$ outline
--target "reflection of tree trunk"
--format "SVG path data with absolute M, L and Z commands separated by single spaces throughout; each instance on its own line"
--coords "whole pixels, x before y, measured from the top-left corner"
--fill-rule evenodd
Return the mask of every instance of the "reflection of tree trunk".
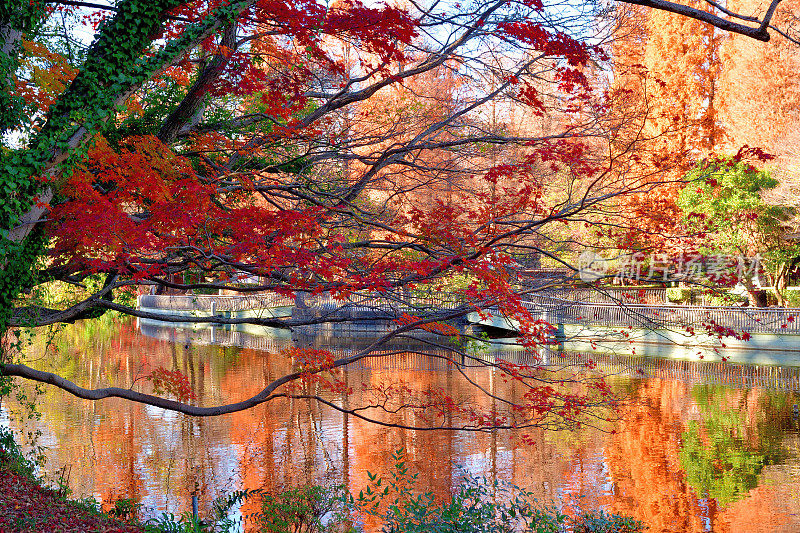
M 454 365 L 447 365 L 446 378 L 447 395 L 449 398 L 453 398 Z M 454 444 L 455 432 L 447 432 L 447 457 L 451 458 L 455 457 Z M 445 413 L 445 422 L 448 427 L 453 427 L 453 412 L 449 408 Z M 453 479 L 454 461 L 446 461 L 449 470 L 448 473 L 448 479 L 452 481 Z
M 177 344 L 174 342 L 172 342 L 170 347 L 171 349 L 171 353 L 172 365 L 173 370 L 180 370 L 179 361 L 178 362 L 177 351 Z
M 293 463 L 290 451 L 293 447 L 293 441 L 295 434 L 295 424 L 299 425 L 299 420 L 297 420 L 296 403 L 298 401 L 292 398 L 288 400 L 288 418 L 286 421 L 286 436 L 285 443 L 282 449 L 282 459 L 281 463 L 284 465 L 292 465 Z M 294 480 L 292 479 L 286 480 L 284 475 L 282 481 L 287 486 L 294 486 Z M 277 475 L 276 477 L 276 486 L 277 484 Z
M 269 412 L 265 409 L 264 420 L 264 443 L 261 451 L 254 447 L 252 453 L 260 455 L 263 466 L 261 482 L 259 486 L 271 491 L 275 486 L 275 480 L 277 476 L 275 470 L 277 464 L 275 454 L 274 440 L 277 432 L 277 425 L 273 424 Z M 240 474 L 244 480 L 246 474 L 242 471 Z M 250 455 L 251 462 L 254 455 Z
M 206 370 L 204 362 L 199 362 L 199 374 L 201 378 L 198 383 L 198 389 L 196 390 L 196 394 L 197 398 L 205 398 L 205 386 Z
M 303 440 L 304 458 L 304 470 L 305 478 L 303 484 L 309 483 L 313 479 L 315 452 L 313 444 L 316 431 L 316 419 L 314 415 L 314 406 L 310 401 L 306 401 L 307 416 L 306 435 Z
M 715 498 L 708 498 L 706 501 L 708 512 L 708 523 L 711 524 L 711 531 L 718 531 L 724 533 L 730 531 L 730 527 L 727 523 L 727 521 L 720 521 L 718 504 Z
M 184 356 L 186 361 L 187 369 L 187 373 L 189 380 L 190 386 L 192 391 L 197 391 L 197 386 L 198 378 L 194 362 L 193 354 L 189 348 L 188 343 L 184 352 Z
M 350 481 L 349 476 L 349 414 L 344 412 L 342 416 L 342 474 L 342 484 L 349 490 Z M 349 386 L 349 374 L 346 368 L 343 372 L 343 377 L 345 386 L 345 390 L 342 394 L 342 406 L 345 411 L 349 409 L 349 394 L 345 391 Z
M 127 453 L 125 454 L 128 461 L 128 478 L 127 497 L 133 499 L 138 502 L 139 498 L 136 480 L 137 478 L 135 466 L 136 454 L 134 453 L 135 445 L 134 437 L 135 425 L 135 418 L 130 407 L 127 412 L 127 419 L 128 419 L 126 435 L 127 439 Z
M 497 430 L 492 430 L 491 435 L 491 443 L 490 447 L 491 461 L 491 467 L 493 486 L 494 487 L 493 492 L 496 492 L 497 474 Z M 490 385 L 490 391 L 492 395 L 491 402 L 491 409 L 493 413 L 496 413 L 497 405 L 495 386 L 496 373 L 494 368 L 489 369 Z

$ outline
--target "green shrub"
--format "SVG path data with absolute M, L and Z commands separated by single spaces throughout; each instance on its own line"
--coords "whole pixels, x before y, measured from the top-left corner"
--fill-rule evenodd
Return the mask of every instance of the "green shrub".
M 157 518 L 153 518 L 148 520 L 144 523 L 145 533 L 206 533 L 213 530 L 194 519 L 191 513 L 184 513 L 180 518 L 171 513 L 164 513 Z
M 747 295 L 737 295 L 726 292 L 720 292 L 714 291 L 704 297 L 705 304 L 711 306 L 718 306 L 722 307 L 731 306 L 739 306 L 748 300 Z
M 638 533 L 645 530 L 645 524 L 630 517 L 625 517 L 614 514 L 608 514 L 602 511 L 590 511 L 582 514 L 572 519 L 574 533 Z
M 800 290 L 784 290 L 782 293 L 784 298 L 786 302 L 786 307 L 796 308 L 800 308 Z
M 261 494 L 262 490 L 250 490 L 246 489 L 236 491 L 218 498 L 212 504 L 212 516 L 205 520 L 194 517 L 192 513 L 187 512 L 178 517 L 171 513 L 163 513 L 158 517 L 147 520 L 143 525 L 146 533 L 233 533 L 242 531 L 241 517 L 229 517 L 230 510 L 250 498 Z
M 410 474 L 405 464 L 405 452 L 401 449 L 393 455 L 395 465 L 387 480 L 369 472 L 370 485 L 360 492 L 358 498 L 352 500 L 354 504 L 368 514 L 378 517 L 383 522 L 382 533 L 508 533 L 521 530 L 539 533 L 557 533 L 566 516 L 554 510 L 539 508 L 531 494 L 513 485 L 488 481 L 482 478 L 470 478 L 460 485 L 449 502 L 437 502 L 431 492 L 416 494 L 413 489 L 417 479 L 417 474 Z
M 692 292 L 690 288 L 676 287 L 666 287 L 666 297 L 669 302 L 678 303 L 683 303 L 691 299 Z
M 120 498 L 114 502 L 114 507 L 110 510 L 108 514 L 119 518 L 135 518 L 138 514 L 142 507 L 142 504 L 137 502 L 132 498 Z
M 432 493 L 415 494 L 413 489 L 418 474 L 409 474 L 405 464 L 404 449 L 392 455 L 396 463 L 387 481 L 369 472 L 370 485 L 361 491 L 358 498 L 350 500 L 365 512 L 382 519 L 382 533 L 506 533 L 521 531 L 528 533 L 560 533 L 568 531 L 570 524 L 575 533 L 637 533 L 643 531 L 645 525 L 630 518 L 602 512 L 585 513 L 571 520 L 556 508 L 541 505 L 530 492 L 509 483 L 490 481 L 484 478 L 468 478 L 460 485 L 450 501 L 438 503 Z
M 307 486 L 276 493 L 262 493 L 262 513 L 257 517 L 262 533 L 327 533 L 354 532 L 350 511 L 347 505 L 348 500 L 346 490 L 342 485 L 331 488 L 317 486 Z
M 36 468 L 33 462 L 26 458 L 14 439 L 14 435 L 8 428 L 0 427 L 0 468 L 32 480 L 35 479 L 35 472 Z

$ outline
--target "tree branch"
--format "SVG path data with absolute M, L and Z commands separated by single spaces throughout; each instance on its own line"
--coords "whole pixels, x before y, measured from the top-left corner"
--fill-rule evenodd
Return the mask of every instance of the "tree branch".
M 37 370 L 22 364 L 0 364 L 0 375 L 15 376 L 56 386 L 80 398 L 94 401 L 112 397 L 117 397 L 193 416 L 217 416 L 245 410 L 278 397 L 272 393 L 280 387 L 298 379 L 305 375 L 317 374 L 335 368 L 339 368 L 373 355 L 374 351 L 395 337 L 427 323 L 438 321 L 433 319 L 428 319 L 401 326 L 383 336 L 356 354 L 335 361 L 331 367 L 312 371 L 292 372 L 273 381 L 257 394 L 240 402 L 211 407 L 201 407 L 117 387 L 109 387 L 97 389 L 86 389 L 56 374 Z M 115 307 L 122 307 L 115 304 L 110 304 Z
M 224 29 L 218 51 L 201 72 L 197 80 L 191 87 L 184 98 L 175 110 L 166 119 L 157 135 L 160 140 L 166 144 L 170 144 L 177 137 L 180 130 L 185 127 L 190 120 L 198 121 L 205 103 L 205 96 L 211 88 L 214 83 L 223 73 L 236 47 L 236 36 L 237 26 L 235 22 L 228 25 Z
M 760 41 L 766 42 L 770 40 L 770 35 L 767 30 L 767 26 L 774 12 L 781 0 L 774 0 L 770 6 L 764 19 L 758 27 L 753 27 L 731 21 L 705 11 L 685 5 L 664 0 L 619 0 L 625 3 L 639 5 L 673 13 L 704 22 L 712 25 L 720 29 L 747 36 Z

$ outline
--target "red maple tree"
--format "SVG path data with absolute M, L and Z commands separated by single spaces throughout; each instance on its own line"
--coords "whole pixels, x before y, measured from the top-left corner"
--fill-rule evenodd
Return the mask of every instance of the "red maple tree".
M 432 347 L 458 332 L 447 322 L 472 312 L 501 314 L 518 326 L 521 344 L 530 351 L 531 365 L 497 361 L 451 346 L 450 364 L 491 366 L 526 390 L 502 411 L 479 411 L 427 390 L 393 409 L 446 408 L 463 416 L 453 427 L 472 429 L 575 423 L 609 394 L 603 382 L 579 371 L 568 379 L 544 369 L 536 349 L 547 341 L 548 327 L 532 315 L 523 298 L 532 286 L 516 284 L 517 261 L 537 253 L 565 262 L 555 251 L 573 246 L 587 222 L 603 225 L 608 201 L 659 185 L 658 172 L 638 173 L 637 142 L 622 142 L 618 134 L 626 119 L 613 104 L 617 96 L 596 76 L 608 58 L 602 34 L 588 36 L 586 20 L 565 18 L 537 0 L 489 2 L 443 7 L 368 5 L 352 0 L 326 5 L 315 1 L 125 0 L 109 7 L 83 2 L 29 2 L 4 22 L 7 55 L 5 84 L 16 88 L 2 119 L 6 135 L 3 243 L 2 328 L 44 325 L 94 317 L 108 310 L 171 322 L 250 323 L 287 329 L 351 319 L 340 314 L 267 318 L 211 316 L 191 317 L 149 313 L 114 299 L 121 291 L 206 290 L 270 293 L 285 297 L 329 295 L 341 304 L 375 296 L 400 303 L 376 318 L 395 324 L 366 349 L 337 359 L 324 352 L 305 351 L 297 370 L 274 381 L 255 396 L 226 406 L 196 406 L 178 378 L 163 369 L 155 378 L 162 391 L 179 391 L 179 401 L 124 388 L 84 389 L 68 380 L 10 360 L 14 353 L 6 348 L 1 373 L 54 384 L 86 399 L 117 396 L 198 416 L 222 414 L 290 396 L 326 400 L 301 388 L 311 381 L 337 390 L 336 370 L 377 352 L 391 340 L 421 329 L 438 336 Z M 84 286 L 88 291 L 78 303 L 57 308 L 19 295 L 51 281 Z M 754 29 L 695 11 L 682 13 L 763 40 L 768 22 Z M 64 20 L 91 25 L 98 32 L 88 45 L 53 26 Z M 674 11 L 674 5 L 654 0 L 645 4 Z

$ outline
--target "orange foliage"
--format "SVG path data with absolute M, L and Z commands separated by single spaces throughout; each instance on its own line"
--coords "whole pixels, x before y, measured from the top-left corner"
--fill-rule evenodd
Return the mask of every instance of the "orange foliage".
M 698 160 L 722 150 L 729 138 L 721 122 L 719 90 L 721 70 L 726 67 L 719 50 L 727 36 L 705 23 L 663 11 L 631 8 L 622 26 L 623 37 L 614 44 L 615 82 L 622 95 L 619 104 L 639 111 L 628 127 L 628 138 L 639 136 L 638 172 L 644 176 L 651 175 L 654 185 L 622 199 L 622 216 L 628 229 L 616 235 L 622 248 L 666 250 L 676 246 L 669 238 L 681 234 L 680 211 L 675 203 L 682 175 Z M 702 4 L 689 2 L 702 10 Z

